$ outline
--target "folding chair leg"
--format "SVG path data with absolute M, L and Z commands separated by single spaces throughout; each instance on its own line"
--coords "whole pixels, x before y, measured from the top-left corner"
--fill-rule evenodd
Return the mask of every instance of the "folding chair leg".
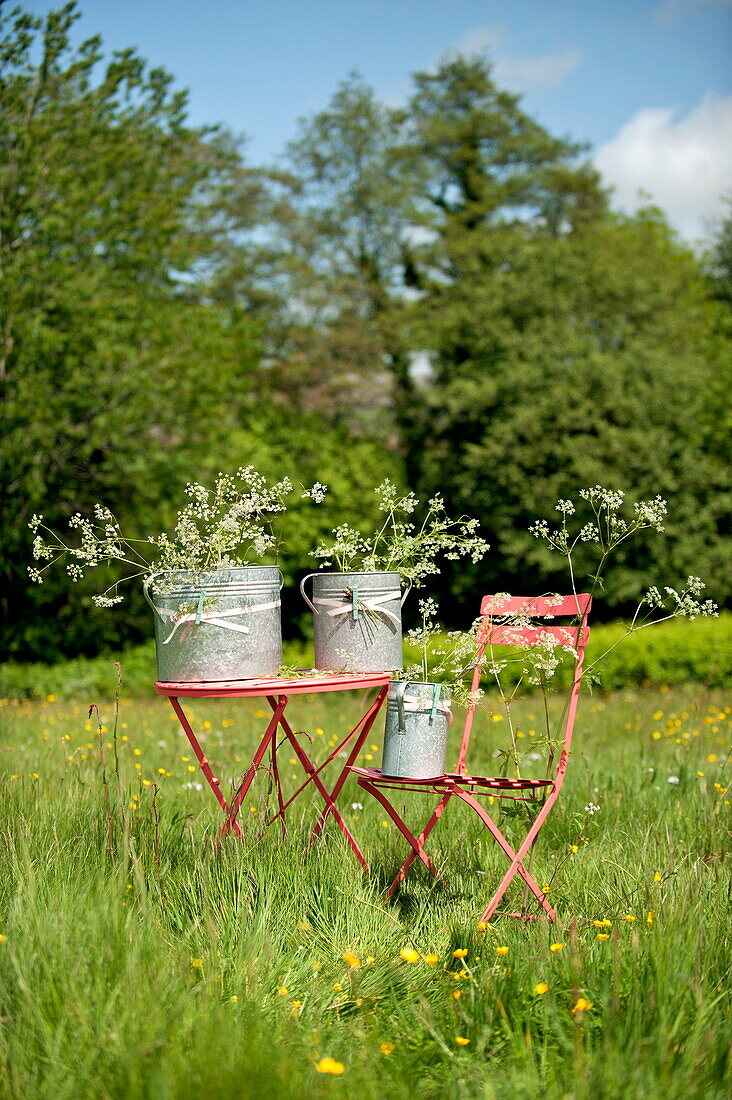
M 360 780 L 360 785 L 376 798 L 391 818 L 412 849 L 410 853 L 391 884 L 386 894 L 388 898 L 392 897 L 397 888 L 402 881 L 415 858 L 419 858 L 435 878 L 443 880 L 436 867 L 424 850 L 424 843 L 431 832 L 449 800 L 453 792 L 446 792 L 418 838 L 413 835 L 392 805 L 385 797 L 377 787 L 365 780 Z
M 547 900 L 545 895 L 523 864 L 524 859 L 549 812 L 555 798 L 556 792 L 550 795 L 518 850 L 514 851 L 483 806 L 468 792 L 458 790 L 454 793 L 475 811 L 491 833 L 511 862 L 510 867 L 481 917 L 481 921 L 490 921 L 513 878 L 519 874 L 553 922 L 556 918 L 556 912 Z

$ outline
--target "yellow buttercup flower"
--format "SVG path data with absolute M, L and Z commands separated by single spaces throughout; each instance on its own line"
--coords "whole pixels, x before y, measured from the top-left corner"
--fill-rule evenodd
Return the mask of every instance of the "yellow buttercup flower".
M 328 1055 L 315 1064 L 315 1069 L 320 1073 L 333 1075 L 337 1076 L 343 1074 L 345 1068 L 343 1063 L 337 1061 Z
M 191 966 L 196 969 L 201 969 L 203 965 L 203 961 L 199 958 L 195 958 L 191 960 Z
M 564 947 L 564 943 L 560 942 L 552 943 L 549 948 L 552 953 L 558 953 L 562 951 Z
M 583 1012 L 592 1009 L 593 1005 L 590 1001 L 583 997 L 579 997 L 571 1011 L 572 1015 L 578 1012 Z
M 630 914 L 626 914 L 624 918 L 626 922 L 630 923 L 635 922 L 637 918 L 634 915 Z
M 464 1046 L 469 1044 L 471 1040 L 467 1038 L 460 1036 L 456 1036 L 456 1044 L 460 1046 Z
M 357 956 L 350 952 L 345 952 L 342 957 L 349 967 L 353 969 L 357 969 L 361 967 L 361 963 Z
M 509 953 L 509 947 L 504 945 L 500 946 L 496 946 L 495 950 L 498 955 L 504 956 Z
M 598 933 L 596 938 L 600 941 L 605 941 L 609 938 L 609 934 L 605 933 Z
M 399 953 L 400 957 L 405 961 L 411 963 L 417 962 L 420 958 L 420 954 L 412 948 L 402 948 Z
M 540 995 L 546 994 L 549 988 L 548 984 L 545 982 L 538 982 L 534 989 L 535 994 Z
M 462 995 L 462 991 L 460 990 L 453 990 L 450 995 L 453 999 L 458 1000 L 460 999 Z
M 380 1050 L 382 1054 L 387 1055 L 391 1054 L 395 1048 L 395 1044 L 391 1042 L 382 1042 L 380 1046 Z
M 423 961 L 429 965 L 433 965 L 437 963 L 440 957 L 435 954 L 428 954 L 423 956 Z
M 453 951 L 452 955 L 456 958 L 462 958 L 466 957 L 468 953 L 467 949 L 460 948 Z
M 278 994 L 281 996 L 287 996 L 288 992 L 287 988 L 281 985 L 278 989 Z

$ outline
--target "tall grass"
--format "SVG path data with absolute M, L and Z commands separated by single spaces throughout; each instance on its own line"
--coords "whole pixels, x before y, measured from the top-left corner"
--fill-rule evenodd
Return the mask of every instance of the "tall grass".
M 385 903 L 382 890 L 406 854 L 402 838 L 351 780 L 339 804 L 372 863 L 367 877 L 332 824 L 313 846 L 307 840 L 320 803 L 314 793 L 293 804 L 285 839 L 277 827 L 265 828 L 269 780 L 260 774 L 242 814 L 244 839 L 215 843 L 222 817 L 164 700 L 122 701 L 115 743 L 113 706 L 102 707 L 102 738 L 109 804 L 105 801 L 96 720 L 83 701 L 6 703 L 0 713 L 0 1095 L 14 1098 L 169 1097 L 532 1097 L 726 1097 L 730 1091 L 729 726 L 731 710 L 719 696 L 700 688 L 584 697 L 566 788 L 535 849 L 534 873 L 558 909 L 558 924 L 497 918 L 484 930 L 475 923 L 504 868 L 504 858 L 466 808 L 451 805 L 432 836 L 432 854 L 448 881 L 443 887 L 415 868 L 395 901 Z M 224 781 L 240 774 L 265 723 L 257 701 L 201 701 L 190 708 L 207 753 Z M 310 731 L 316 756 L 356 718 L 359 702 L 342 697 L 293 700 L 291 718 Z M 504 726 L 488 701 L 477 728 L 478 768 L 490 770 Z M 518 707 L 520 732 L 530 741 L 539 703 L 531 698 Z M 405 797 L 407 816 L 416 824 L 428 816 L 429 799 Z M 284 784 L 293 787 L 298 774 L 286 745 L 279 756 Z M 507 816 L 501 825 L 518 840 L 523 821 Z M 379 761 L 379 734 L 364 752 Z M 418 962 L 404 960 L 404 948 L 419 953 Z

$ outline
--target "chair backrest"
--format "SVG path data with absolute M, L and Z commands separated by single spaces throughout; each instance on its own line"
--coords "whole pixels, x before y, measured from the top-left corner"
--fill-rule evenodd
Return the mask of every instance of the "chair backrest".
M 477 628 L 478 646 L 470 691 L 476 692 L 480 686 L 485 652 L 495 646 L 529 646 L 548 642 L 552 645 L 573 650 L 576 655 L 572 682 L 565 714 L 559 772 L 562 776 L 569 753 L 581 682 L 584 655 L 589 636 L 588 618 L 592 602 L 590 593 L 523 597 L 501 594 L 484 596 L 481 602 L 480 617 Z M 456 770 L 461 773 L 464 769 L 472 730 L 475 708 L 474 704 L 468 707 L 461 740 Z M 564 619 L 564 623 L 557 623 L 555 619 Z

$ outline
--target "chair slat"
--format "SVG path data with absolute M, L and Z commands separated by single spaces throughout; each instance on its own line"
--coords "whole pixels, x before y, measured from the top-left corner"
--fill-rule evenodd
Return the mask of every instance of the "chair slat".
M 494 645 L 519 646 L 524 644 L 535 645 L 548 635 L 555 640 L 558 645 L 565 647 L 576 647 L 578 643 L 578 638 L 582 625 L 572 627 L 549 624 L 539 627 L 517 627 L 489 622 L 479 633 L 480 641 L 489 646 Z
M 525 614 L 536 617 L 576 616 L 585 614 L 591 603 L 591 596 L 587 593 L 580 593 L 566 596 L 548 596 L 528 597 L 491 595 L 483 597 L 481 604 L 481 615 L 495 616 Z

